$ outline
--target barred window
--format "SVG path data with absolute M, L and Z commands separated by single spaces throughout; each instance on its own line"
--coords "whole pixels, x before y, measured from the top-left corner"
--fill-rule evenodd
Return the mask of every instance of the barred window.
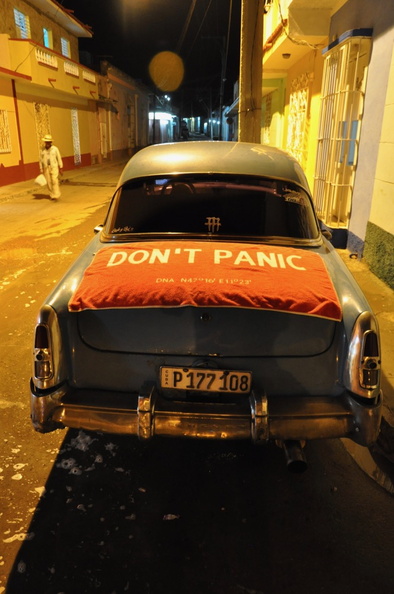
M 70 41 L 65 38 L 61 37 L 61 51 L 62 55 L 66 57 L 71 58 L 70 47 Z
M 263 98 L 263 142 L 270 145 L 270 129 L 272 121 L 272 93 L 270 93 Z
M 18 37 L 25 39 L 30 39 L 31 35 L 30 28 L 30 24 L 29 17 L 20 11 L 14 8 L 14 18 L 16 26 L 17 32 Z
M 287 151 L 294 156 L 305 169 L 307 162 L 308 117 L 309 89 L 311 81 L 308 73 L 305 73 L 292 80 L 290 89 L 289 110 L 288 122 L 287 143 Z
M 360 36 L 357 29 L 346 33 L 330 46 L 324 54 L 325 58 L 321 96 L 321 107 L 317 153 L 314 181 L 314 197 L 319 218 L 327 225 L 333 228 L 348 228 L 352 206 L 353 187 L 357 165 L 358 149 L 362 123 L 367 75 L 372 43 L 367 29 Z
M 6 110 L 0 110 L 0 153 L 11 153 L 11 141 L 9 125 L 8 119 L 8 115 Z
M 74 165 L 81 165 L 81 157 L 80 138 L 79 134 L 78 113 L 78 109 L 71 109 L 71 117 L 72 135 L 73 139 L 74 159 Z
M 37 138 L 37 149 L 39 154 L 42 147 L 42 139 L 46 134 L 51 133 L 51 126 L 49 112 L 49 105 L 45 104 L 38 103 L 34 103 L 34 108 L 36 128 Z

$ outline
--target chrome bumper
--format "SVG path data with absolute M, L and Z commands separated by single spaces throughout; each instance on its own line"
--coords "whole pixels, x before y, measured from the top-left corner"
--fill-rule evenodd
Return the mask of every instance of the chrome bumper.
M 142 440 L 156 436 L 226 439 L 250 439 L 254 442 L 264 442 L 270 439 L 279 440 L 304 440 L 347 437 L 362 445 L 368 445 L 376 440 L 379 430 L 382 406 L 382 396 L 377 401 L 357 401 L 348 393 L 336 398 L 320 397 L 277 397 L 269 399 L 265 394 L 252 393 L 248 399 L 230 403 L 199 403 L 166 400 L 159 394 L 153 384 L 142 389 L 140 395 L 86 390 L 72 392 L 66 387 L 61 387 L 56 391 L 49 394 L 36 392 L 33 386 L 31 393 L 31 411 L 32 423 L 37 431 L 46 432 L 62 427 L 76 428 L 114 433 L 136 435 Z

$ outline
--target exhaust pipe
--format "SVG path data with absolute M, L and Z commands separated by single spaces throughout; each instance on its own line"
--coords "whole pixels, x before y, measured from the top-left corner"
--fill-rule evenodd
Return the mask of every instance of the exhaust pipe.
M 285 453 L 286 459 L 286 464 L 289 471 L 295 473 L 300 473 L 304 472 L 307 468 L 307 464 L 305 456 L 303 450 L 303 446 L 301 442 L 296 440 L 287 440 L 282 443 L 282 447 Z

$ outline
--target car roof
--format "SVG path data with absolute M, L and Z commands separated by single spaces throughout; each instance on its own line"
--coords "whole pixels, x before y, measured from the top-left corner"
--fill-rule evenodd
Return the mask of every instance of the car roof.
M 142 177 L 208 173 L 213 174 L 232 174 L 273 178 L 296 183 L 306 190 L 310 194 L 309 186 L 302 168 L 295 159 L 282 150 L 266 145 L 241 142 L 215 141 L 186 141 L 182 142 L 152 145 L 141 150 L 134 155 L 126 165 L 119 180 L 118 187 L 130 180 Z

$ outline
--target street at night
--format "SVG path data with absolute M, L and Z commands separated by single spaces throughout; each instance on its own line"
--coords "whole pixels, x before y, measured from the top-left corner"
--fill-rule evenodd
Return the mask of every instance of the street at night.
M 63 0 L 5 0 L 0 7 L 0 585 L 0 594 L 387 594 L 394 592 L 394 168 L 394 12 L 385 0 Z
M 135 438 L 75 430 L 60 430 L 44 435 L 34 432 L 29 419 L 29 383 L 34 323 L 41 303 L 93 234 L 93 228 L 102 221 L 124 163 L 108 163 L 65 175 L 61 199 L 51 202 L 45 190 L 30 190 L 26 182 L 15 188 L 15 196 L 0 202 L 2 233 L 0 247 L 2 332 L 1 357 L 2 361 L 0 463 L 1 496 L 0 517 L 0 592 L 81 594 L 86 592 L 151 594 L 170 592 L 197 594 L 291 594 L 306 593 L 347 594 L 352 591 L 362 594 L 393 592 L 394 511 L 392 496 L 359 468 L 340 440 L 317 441 L 306 444 L 307 471 L 299 476 L 287 471 L 283 452 L 273 444 L 260 447 L 244 442 L 230 442 L 159 439 L 144 443 Z

